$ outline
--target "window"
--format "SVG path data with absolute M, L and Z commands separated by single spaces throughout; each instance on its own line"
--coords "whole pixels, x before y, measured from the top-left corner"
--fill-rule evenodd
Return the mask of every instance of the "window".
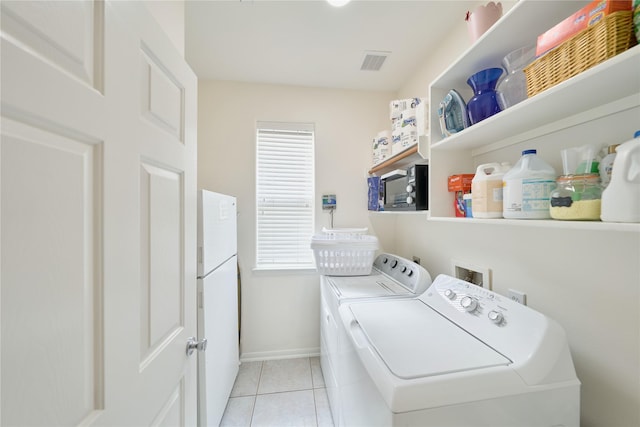
M 274 269 L 314 268 L 313 254 L 310 245 L 314 227 L 314 124 L 257 122 L 256 191 L 257 223 L 256 268 Z

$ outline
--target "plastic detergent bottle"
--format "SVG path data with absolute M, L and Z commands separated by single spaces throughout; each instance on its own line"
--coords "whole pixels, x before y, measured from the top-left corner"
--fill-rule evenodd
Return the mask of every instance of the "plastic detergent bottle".
M 599 164 L 599 172 L 601 180 L 602 186 L 605 187 L 608 185 L 611 179 L 611 174 L 613 166 L 614 161 L 616 156 L 616 149 L 619 144 L 615 144 L 608 147 L 608 153 Z
M 613 166 L 610 184 L 603 192 L 601 206 L 601 220 L 607 222 L 640 222 L 640 131 L 636 131 L 633 139 L 618 146 L 616 150 L 617 154 Z
M 511 219 L 550 219 L 550 195 L 556 186 L 556 173 L 553 167 L 537 156 L 537 151 L 533 149 L 522 151 L 522 156 L 514 166 L 503 176 L 503 217 Z
M 510 163 L 486 163 L 478 166 L 474 177 L 472 181 L 472 196 L 473 218 L 502 218 L 503 214 L 503 177 L 511 168 Z

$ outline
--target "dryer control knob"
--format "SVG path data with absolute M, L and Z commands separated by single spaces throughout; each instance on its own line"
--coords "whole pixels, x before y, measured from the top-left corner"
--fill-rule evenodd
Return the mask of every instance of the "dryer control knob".
M 472 313 L 476 310 L 478 306 L 478 302 L 476 299 L 469 296 L 466 296 L 461 299 L 460 303 L 463 308 L 466 312 Z
M 407 193 L 411 193 L 414 192 L 414 186 L 410 184 L 406 186 L 406 191 Z
M 406 203 L 410 205 L 414 203 L 414 198 L 412 196 L 408 196 L 406 199 Z
M 502 323 L 502 322 L 504 318 L 502 314 L 503 313 L 493 310 L 488 313 L 488 317 L 493 323 L 498 324 Z
M 446 297 L 451 300 L 453 300 L 456 298 L 456 294 L 453 290 L 449 289 L 448 289 L 444 291 L 445 298 Z

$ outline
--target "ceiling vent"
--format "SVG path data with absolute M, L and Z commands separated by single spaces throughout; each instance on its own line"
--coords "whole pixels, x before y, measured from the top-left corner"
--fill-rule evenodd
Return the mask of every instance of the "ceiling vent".
M 366 71 L 379 71 L 382 66 L 387 58 L 392 52 L 376 51 L 364 51 L 364 58 L 360 69 Z

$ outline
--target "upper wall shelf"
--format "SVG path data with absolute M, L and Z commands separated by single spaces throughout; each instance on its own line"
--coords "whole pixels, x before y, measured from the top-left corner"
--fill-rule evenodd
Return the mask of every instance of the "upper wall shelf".
M 430 135 L 421 140 L 419 151 L 423 157 L 429 158 L 431 149 L 468 149 L 486 145 L 488 140 L 498 140 L 493 134 L 496 126 L 486 126 L 497 119 L 493 117 L 473 126 L 473 134 L 467 130 L 446 139 L 452 144 L 437 145 L 443 138 L 439 131 L 439 119 L 437 113 L 437 106 L 450 89 L 455 89 L 462 94 L 473 94 L 466 82 L 470 75 L 483 69 L 499 66 L 505 55 L 515 50 L 536 43 L 537 36 L 590 2 L 590 0 L 551 2 L 543 2 L 531 0 L 520 0 L 486 32 L 432 82 L 429 88 L 429 121 L 431 129 Z M 513 129 L 505 129 L 502 134 L 511 135 Z M 529 113 L 524 111 L 521 115 L 525 116 Z M 518 105 L 512 108 L 524 108 Z M 518 121 L 518 114 L 513 118 Z M 519 126 L 516 122 L 511 126 Z M 476 141 L 476 131 L 479 137 Z
M 473 72 L 500 65 L 503 58 L 506 54 L 522 47 L 535 43 L 539 35 L 592 1 L 566 1 L 542 2 L 535 0 L 520 0 L 486 32 L 472 45 L 431 84 L 435 86 L 449 89 L 456 88 L 461 83 L 466 86 L 466 81 Z
M 630 95 L 640 93 L 640 44 L 582 73 L 462 131 L 431 145 L 431 150 L 464 150 L 485 147 L 485 151 L 490 151 L 492 142 L 506 139 L 515 134 L 522 134 L 526 132 L 541 133 L 552 123 L 572 117 L 614 102 L 618 103 L 621 110 L 638 104 L 637 95 Z M 624 84 L 612 84 L 612 82 L 624 82 Z

